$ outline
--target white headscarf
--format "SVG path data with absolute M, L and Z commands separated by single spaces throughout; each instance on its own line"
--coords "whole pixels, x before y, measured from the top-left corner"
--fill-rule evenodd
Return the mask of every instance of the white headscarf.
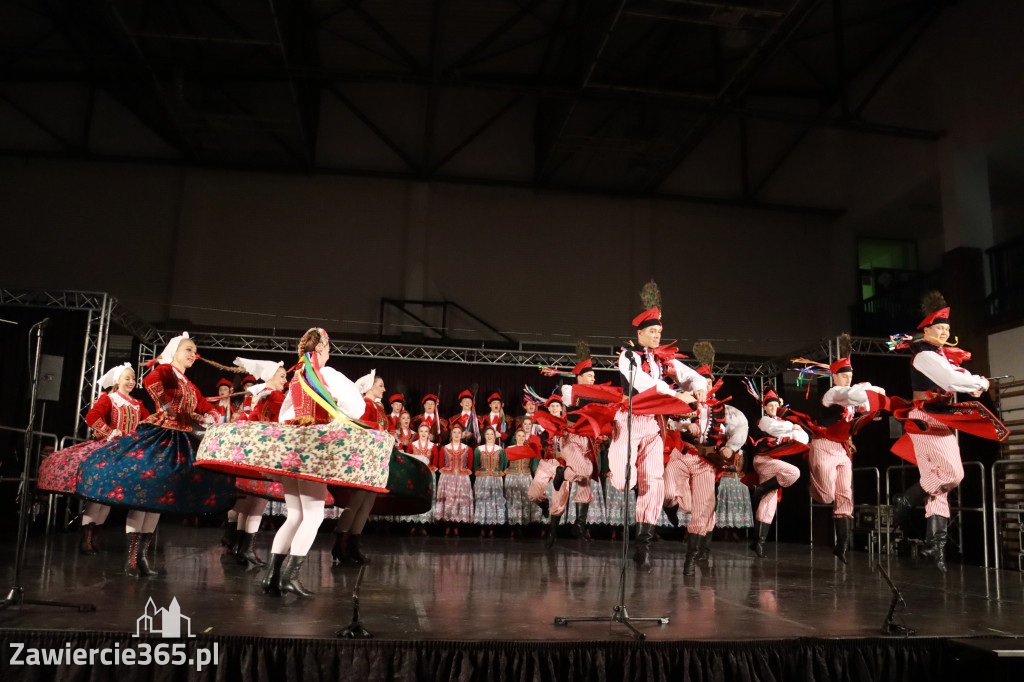
M 158 358 L 158 362 L 161 364 L 168 364 L 172 363 L 177 350 L 182 340 L 190 339 L 188 332 L 186 331 L 179 336 L 172 338 Z
M 366 394 L 373 386 L 375 379 L 375 370 L 371 370 L 370 373 L 361 377 L 354 382 L 356 388 L 361 396 Z
M 108 389 L 117 385 L 120 377 L 124 371 L 133 369 L 131 363 L 126 362 L 121 365 L 111 368 L 99 378 L 98 383 L 101 389 Z
M 275 363 L 271 361 L 257 360 L 236 357 L 233 363 L 236 366 L 244 368 L 247 372 L 258 379 L 263 382 L 269 381 L 274 375 L 280 367 L 283 367 L 283 362 L 281 361 Z

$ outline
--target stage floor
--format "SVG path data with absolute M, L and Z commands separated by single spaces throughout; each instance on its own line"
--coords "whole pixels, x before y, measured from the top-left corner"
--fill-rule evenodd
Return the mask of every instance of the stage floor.
M 630 640 L 627 629 L 606 623 L 553 625 L 555 616 L 610 616 L 618 590 L 621 542 L 561 540 L 552 551 L 545 551 L 540 540 L 367 536 L 363 549 L 372 557 L 360 593 L 363 625 L 379 640 L 532 641 Z M 28 605 L 0 612 L 0 628 L 133 633 L 150 597 L 159 609 L 176 598 L 195 634 L 328 639 L 351 619 L 351 591 L 358 571 L 357 567 L 332 567 L 329 534 L 320 534 L 300 577 L 317 597 L 306 600 L 265 596 L 259 588 L 260 571 L 248 571 L 222 558 L 219 529 L 191 529 L 167 523 L 160 528 L 156 578 L 129 579 L 121 573 L 123 538 L 110 527 L 100 539 L 109 549 L 92 558 L 77 553 L 77 535 L 62 534 L 30 539 L 23 584 L 28 598 L 95 603 L 95 613 Z M 669 616 L 669 625 L 641 624 L 649 640 L 737 640 L 771 638 L 851 638 L 879 636 L 891 593 L 866 552 L 851 552 L 849 567 L 837 563 L 829 549 L 769 543 L 769 559 L 757 560 L 743 543 L 714 542 L 710 566 L 699 565 L 696 577 L 682 576 L 685 548 L 678 540 L 655 542 L 653 573 L 638 573 L 630 561 L 626 581 L 626 602 L 630 616 Z M 1024 636 L 1024 574 L 951 564 L 945 576 L 926 562 L 894 557 L 886 565 L 908 604 L 898 615 L 922 637 Z M 13 583 L 13 548 L 6 546 L 0 577 L 4 590 Z M 262 556 L 269 552 L 270 533 L 261 533 L 257 546 Z

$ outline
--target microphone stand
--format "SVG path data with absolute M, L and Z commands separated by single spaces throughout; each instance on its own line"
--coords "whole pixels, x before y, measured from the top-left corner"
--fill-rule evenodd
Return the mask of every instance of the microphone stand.
M 570 623 L 587 622 L 605 622 L 622 624 L 629 629 L 637 641 L 646 640 L 646 635 L 638 630 L 632 623 L 637 622 L 656 622 L 666 626 L 670 621 L 669 617 L 630 617 L 625 604 L 626 576 L 628 564 L 629 535 L 628 511 L 633 447 L 631 432 L 633 413 L 633 390 L 636 368 L 636 361 L 633 353 L 627 350 L 627 356 L 630 366 L 630 374 L 627 419 L 627 444 L 623 493 L 624 501 L 622 512 L 622 523 L 623 539 L 618 594 L 618 600 L 612 608 L 612 616 L 568 617 L 555 616 L 553 624 L 565 626 Z
M 36 329 L 36 349 L 31 386 L 29 420 L 24 439 L 24 461 L 20 486 L 20 499 L 18 525 L 14 564 L 15 568 L 14 584 L 4 598 L 0 602 L 0 610 L 23 604 L 75 608 L 80 612 L 91 612 L 96 610 L 95 604 L 85 603 L 72 603 L 27 599 L 22 584 L 22 576 L 24 565 L 24 551 L 27 540 L 29 485 L 32 460 L 31 456 L 34 432 L 35 410 L 40 369 L 43 330 L 50 319 L 46 318 L 29 328 L 29 341 L 31 345 L 31 330 Z
M 882 633 L 888 635 L 898 635 L 911 636 L 917 633 L 916 631 L 904 625 L 893 622 L 894 616 L 896 609 L 899 605 L 906 606 L 903 596 L 879 561 L 877 568 L 887 583 L 892 593 L 892 599 L 887 613 L 886 620 L 881 629 Z

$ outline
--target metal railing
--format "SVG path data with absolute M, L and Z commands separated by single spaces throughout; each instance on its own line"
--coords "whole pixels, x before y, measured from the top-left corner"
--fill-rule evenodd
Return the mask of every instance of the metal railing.
M 58 439 L 57 435 L 52 433 L 39 431 L 33 431 L 33 434 L 41 439 L 52 439 L 54 449 L 58 450 Z M 0 425 L 0 431 L 4 431 L 26 434 L 28 429 Z M 19 481 L 23 480 L 21 475 L 13 477 L 0 477 L 0 481 L 6 482 Z M 36 443 L 35 454 L 38 455 L 42 448 L 42 442 L 41 440 Z M 39 461 L 35 461 L 30 470 L 38 472 Z M 26 456 L 33 456 L 32 453 L 26 453 Z M 28 480 L 37 480 L 34 477 Z
M 1000 569 L 1001 544 L 999 534 L 998 514 L 1017 514 L 1020 522 L 1024 523 L 1024 506 L 1016 507 L 1001 507 L 997 506 L 995 498 L 997 487 L 997 473 L 1000 468 L 1016 468 L 1024 476 L 1024 460 L 1000 460 L 993 463 L 990 472 L 990 480 L 993 493 L 993 500 L 991 512 L 992 516 L 992 528 L 994 548 L 994 568 Z
M 968 472 L 976 468 L 979 472 L 979 480 L 981 491 L 981 507 L 969 507 L 963 506 L 960 488 L 963 487 L 963 482 L 948 493 L 955 497 L 956 503 L 948 505 L 951 512 L 956 512 L 959 517 L 962 512 L 980 512 L 982 522 L 983 558 L 983 566 L 989 568 L 989 551 L 988 522 L 986 502 L 988 493 L 987 489 L 984 464 L 978 462 L 963 462 L 964 474 L 964 483 L 968 480 Z M 914 465 L 893 465 L 886 468 L 886 494 L 887 498 L 891 497 L 891 473 L 895 470 L 909 470 L 918 471 L 918 467 Z M 958 545 L 962 553 L 963 543 L 963 525 L 958 517 L 957 521 Z M 887 542 L 889 534 L 887 530 Z
M 881 508 L 882 504 L 881 495 L 881 473 L 877 467 L 856 467 L 851 469 L 851 497 L 855 498 L 857 487 L 855 483 L 856 475 L 870 472 L 874 474 L 875 486 L 875 504 L 854 503 L 854 509 L 866 509 L 875 508 L 875 538 L 873 543 L 869 535 L 868 546 L 869 556 L 877 550 L 880 556 L 882 552 L 881 519 Z M 832 509 L 835 502 L 826 504 L 816 502 L 813 497 L 809 495 L 810 505 L 810 546 L 813 550 L 814 543 L 813 538 L 814 508 L 820 508 Z M 855 530 L 851 523 L 851 533 Z M 833 529 L 833 538 L 835 541 L 835 533 Z

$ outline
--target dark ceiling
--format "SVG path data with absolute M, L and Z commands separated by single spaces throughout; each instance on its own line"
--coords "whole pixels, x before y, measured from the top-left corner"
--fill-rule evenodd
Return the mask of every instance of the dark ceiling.
M 947 3 L 919 0 L 561 0 L 0 0 L 0 118 L 9 133 L 0 140 L 0 155 L 142 160 L 221 168 L 249 168 L 475 182 L 771 206 L 762 192 L 813 130 L 824 127 L 850 134 L 936 140 L 942 132 L 891 123 L 868 105 Z M 717 186 L 680 170 L 696 153 L 716 159 Z M 115 109 L 135 119 L 129 124 L 110 114 Z

